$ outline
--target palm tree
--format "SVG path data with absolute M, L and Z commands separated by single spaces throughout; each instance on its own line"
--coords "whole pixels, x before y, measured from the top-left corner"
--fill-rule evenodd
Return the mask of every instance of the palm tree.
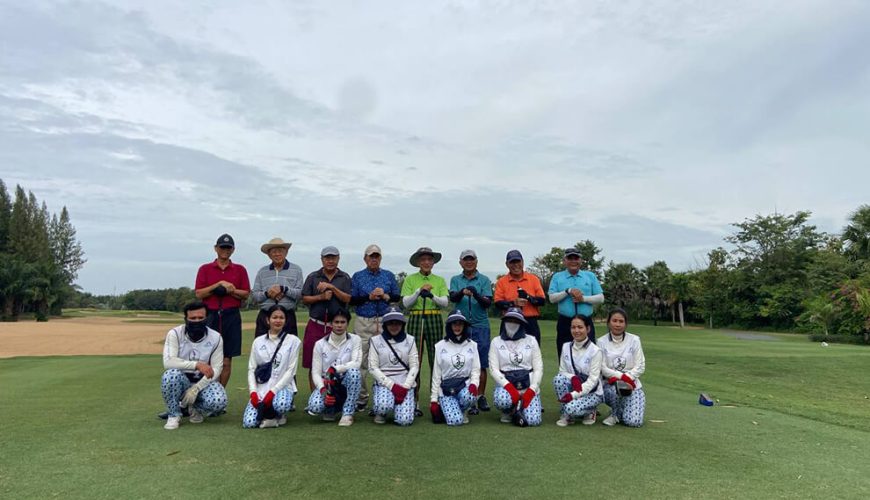
M 691 277 L 689 273 L 685 272 L 681 272 L 672 274 L 671 285 L 669 290 L 670 294 L 670 302 L 678 305 L 679 318 L 681 328 L 685 326 L 683 302 L 689 298 L 690 290 L 690 283 Z
M 846 254 L 856 260 L 866 260 L 870 259 L 870 205 L 862 205 L 851 214 L 849 218 L 849 223 L 843 230 L 842 238 L 846 246 Z

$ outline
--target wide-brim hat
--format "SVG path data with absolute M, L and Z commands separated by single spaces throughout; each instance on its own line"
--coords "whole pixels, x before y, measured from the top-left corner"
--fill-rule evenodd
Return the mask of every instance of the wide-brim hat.
M 430 255 L 434 258 L 434 263 L 438 263 L 442 259 L 442 254 L 434 251 L 428 247 L 420 247 L 409 259 L 410 264 L 415 267 L 419 267 L 418 263 L 421 256 L 426 255 Z
M 275 237 L 270 240 L 266 243 L 261 246 L 261 252 L 268 255 L 269 251 L 274 248 L 283 248 L 287 250 L 291 247 L 292 243 L 283 241 L 281 238 Z

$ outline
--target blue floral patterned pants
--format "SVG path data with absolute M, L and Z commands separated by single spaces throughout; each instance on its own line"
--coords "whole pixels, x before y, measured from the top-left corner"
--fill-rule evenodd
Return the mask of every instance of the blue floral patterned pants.
M 539 394 L 536 394 L 527 408 L 521 410 L 522 414 L 529 426 L 539 426 L 542 421 L 541 402 Z M 493 405 L 504 413 L 509 413 L 513 408 L 513 406 L 510 395 L 503 387 L 498 387 L 494 390 L 493 397 Z
M 470 392 L 466 386 L 455 396 L 439 396 L 439 404 L 448 426 L 457 426 L 463 424 L 464 414 L 477 399 Z
M 342 415 L 353 415 L 358 397 L 361 389 L 361 372 L 357 369 L 349 369 L 344 373 L 339 382 L 347 389 L 347 397 L 343 405 L 342 410 Z M 309 397 L 307 410 L 315 414 L 321 414 L 325 409 L 324 397 L 319 390 L 314 390 Z
M 374 396 L 373 409 L 375 414 L 381 416 L 386 416 L 392 411 L 394 415 L 394 420 L 397 425 L 404 426 L 408 426 L 412 424 L 414 419 L 415 404 L 414 399 L 414 389 L 409 389 L 407 395 L 402 403 L 397 405 L 393 393 L 387 388 L 376 383 L 373 390 Z
M 192 384 L 184 373 L 178 369 L 170 369 L 163 373 L 161 384 L 161 391 L 169 416 L 178 417 L 182 416 L 180 401 L 187 390 Z M 227 406 L 227 395 L 223 387 L 218 382 L 212 382 L 199 393 L 194 404 L 196 410 L 205 415 L 224 411 Z
M 630 396 L 624 397 L 618 396 L 614 386 L 607 384 L 604 388 L 604 403 L 611 407 L 611 412 L 619 418 L 620 422 L 630 427 L 639 427 L 643 424 L 645 409 L 645 394 L 642 388 L 634 390 Z

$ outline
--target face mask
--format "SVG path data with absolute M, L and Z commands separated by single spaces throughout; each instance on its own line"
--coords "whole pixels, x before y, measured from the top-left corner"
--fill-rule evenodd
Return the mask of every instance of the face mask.
M 207 329 L 206 320 L 202 320 L 200 321 L 186 321 L 186 330 L 187 334 L 193 342 L 198 342 L 205 336 Z
M 510 322 L 506 322 L 504 326 L 506 335 L 511 339 L 516 334 L 520 327 L 519 323 Z

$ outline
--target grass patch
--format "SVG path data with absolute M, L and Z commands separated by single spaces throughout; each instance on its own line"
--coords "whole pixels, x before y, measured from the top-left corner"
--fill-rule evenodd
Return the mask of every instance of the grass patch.
M 859 376 L 870 361 L 870 349 L 839 344 L 825 349 L 809 342 L 742 340 L 714 331 L 639 326 L 649 366 L 644 380 L 648 403 L 645 426 L 639 429 L 574 426 L 564 429 L 554 426 L 559 411 L 549 382 L 556 370 L 553 322 L 544 322 L 544 426 L 523 430 L 499 423 L 496 412 L 473 417 L 470 425 L 455 429 L 431 425 L 427 415 L 408 429 L 376 425 L 360 413 L 354 426 L 345 430 L 302 413 L 308 395 L 305 371 L 301 371 L 297 408 L 284 429 L 243 430 L 240 416 L 247 397 L 245 356 L 236 360 L 229 390 L 229 413 L 198 426 L 184 422 L 178 431 L 165 431 L 154 415 L 161 410 L 159 380 L 162 369 L 159 355 L 20 358 L 0 360 L 0 494 L 5 497 L 300 497 L 407 498 L 412 497 L 547 498 L 575 496 L 581 486 L 585 497 L 607 498 L 619 487 L 620 496 L 666 498 L 764 497 L 771 498 L 863 498 L 870 494 L 866 466 L 870 461 L 870 378 Z M 720 399 L 720 405 L 709 408 L 696 404 L 702 390 Z M 243 346 L 246 354 L 252 338 L 249 330 Z M 253 315 L 246 312 L 246 325 L 252 325 Z M 428 402 L 428 390 L 424 390 L 420 401 Z

